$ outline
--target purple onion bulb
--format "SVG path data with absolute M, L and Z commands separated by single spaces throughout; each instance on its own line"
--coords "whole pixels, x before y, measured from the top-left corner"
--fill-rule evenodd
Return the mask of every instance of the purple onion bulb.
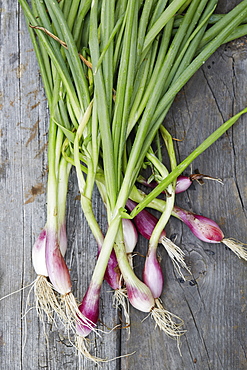
M 151 291 L 146 284 L 142 283 L 139 279 L 135 279 L 135 283 L 129 281 L 128 282 L 126 278 L 125 281 L 127 292 L 128 298 L 132 306 L 139 310 L 139 311 L 146 312 L 150 312 L 154 306 L 155 302 L 153 297 Z
M 158 221 L 158 219 L 153 215 L 149 212 L 144 209 L 134 217 L 133 221 L 139 233 L 145 238 L 149 240 L 152 234 L 153 230 L 156 225 Z M 138 204 L 133 201 L 129 199 L 128 199 L 126 204 L 126 208 L 131 212 L 135 207 Z M 165 235 L 165 231 L 161 234 L 163 235 L 164 232 Z
M 64 259 L 61 253 L 56 232 L 47 228 L 45 255 L 47 269 L 49 278 L 55 290 L 56 290 L 63 295 L 67 294 L 71 292 L 71 285 L 72 287 L 69 271 Z
M 223 240 L 224 236 L 223 232 L 219 227 L 216 222 L 206 217 L 199 215 L 193 213 L 182 209 L 178 207 L 174 207 L 174 212 L 178 217 L 182 221 L 187 225 L 195 236 L 199 239 L 205 242 L 212 243 L 219 243 Z
M 180 175 L 177 179 L 175 189 L 175 193 L 177 194 L 181 193 L 185 191 L 189 188 L 192 183 L 192 181 L 190 177 Z
M 77 333 L 81 336 L 86 337 L 92 330 L 95 327 L 98 320 L 99 314 L 100 294 L 101 286 L 91 283 L 81 303 L 78 308 L 79 308 L 79 310 L 86 319 L 88 319 L 88 324 L 87 324 L 81 320 L 81 322 L 77 324 Z
M 163 290 L 164 278 L 162 270 L 160 264 L 157 259 L 156 251 L 152 250 L 151 250 L 149 254 L 147 255 L 143 272 L 143 280 L 144 282 L 150 289 L 154 298 L 159 298 Z
M 116 256 L 114 250 L 111 253 L 107 266 L 104 277 L 105 281 L 108 283 L 111 288 L 115 290 L 120 288 L 121 286 L 121 276 Z

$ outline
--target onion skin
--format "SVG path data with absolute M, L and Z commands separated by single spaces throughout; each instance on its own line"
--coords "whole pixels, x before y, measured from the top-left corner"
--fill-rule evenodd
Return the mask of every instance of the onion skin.
M 45 226 L 44 228 L 40 233 L 32 248 L 32 262 L 34 269 L 38 276 L 39 275 L 48 276 L 48 273 L 46 265 L 46 243 L 47 231 Z M 65 223 L 60 227 L 59 234 L 59 246 L 62 256 L 64 256 L 66 252 L 67 246 L 67 242 L 66 227 Z
M 88 319 L 91 324 L 91 327 L 82 322 L 79 324 L 77 324 L 77 331 L 78 335 L 85 337 L 91 332 L 93 327 L 96 326 L 97 320 L 98 322 L 99 313 L 100 293 L 101 287 L 98 285 L 91 283 L 81 303 L 78 308 L 82 315 Z
M 32 250 L 32 263 L 35 271 L 37 275 L 48 276 L 48 273 L 46 265 L 45 251 L 46 247 L 46 229 L 44 228 L 39 235 L 34 244 Z
M 158 221 L 158 219 L 153 215 L 149 212 L 144 209 L 134 217 L 133 221 L 139 233 L 144 237 L 149 240 L 153 231 L 154 228 Z M 129 199 L 128 199 L 126 204 L 126 208 L 131 212 L 135 207 L 138 204 L 133 201 Z M 164 230 L 161 235 L 161 237 L 166 235 Z
M 115 252 L 112 249 L 112 251 L 109 258 L 104 277 L 104 279 L 113 290 L 119 289 L 121 284 L 120 282 L 121 280 L 121 276 Z M 98 244 L 98 250 L 97 259 L 101 251 L 101 245 Z
M 163 275 L 160 264 L 157 259 L 156 250 L 151 248 L 146 258 L 145 263 L 143 274 L 143 281 L 150 289 L 154 298 L 159 298 L 162 292 L 164 280 Z M 149 240 L 151 236 L 152 232 L 158 221 L 158 219 L 150 213 L 144 209 L 140 213 L 135 216 L 133 220 L 139 233 L 144 237 Z M 128 200 L 126 206 L 126 207 L 130 212 L 136 207 L 136 203 L 131 200 Z M 167 236 L 164 229 L 161 234 L 160 238 Z
M 160 265 L 157 259 L 156 252 L 155 250 L 151 250 L 149 254 L 147 255 L 143 272 L 143 280 L 145 284 L 149 287 L 151 291 L 153 296 L 155 299 L 160 297 L 163 289 L 164 282 L 164 278 L 162 270 Z
M 122 219 L 123 231 L 124 241 L 126 252 L 127 253 L 132 253 L 137 243 L 138 238 L 138 234 L 136 228 L 131 220 L 127 219 Z
M 138 284 L 135 284 L 128 282 L 125 281 L 126 286 L 129 302 L 130 300 L 131 305 L 140 311 L 145 312 L 150 312 L 154 306 L 156 304 L 155 303 L 154 299 L 150 290 L 145 284 L 138 280 Z
M 185 191 L 191 186 L 192 182 L 192 181 L 190 177 L 180 175 L 177 179 L 175 189 L 175 193 L 177 194 L 181 193 Z
M 58 241 L 57 234 L 55 231 L 47 229 L 46 244 L 46 252 L 45 250 L 46 263 L 48 274 L 50 280 L 53 285 L 54 289 L 58 291 L 59 293 L 63 295 L 67 294 L 71 292 L 71 285 L 72 287 L 69 271 L 64 259 L 61 253 L 60 248 Z
M 219 227 L 216 222 L 206 217 L 199 215 L 193 213 L 182 209 L 178 207 L 174 207 L 173 211 L 178 217 L 182 221 L 187 225 L 195 236 L 199 239 L 205 242 L 212 243 L 219 243 L 223 240 L 224 236 L 223 232 Z
M 107 267 L 105 273 L 104 278 L 111 288 L 115 290 L 120 288 L 121 283 L 120 282 L 121 278 L 117 260 L 114 250 L 113 250 L 108 261 Z

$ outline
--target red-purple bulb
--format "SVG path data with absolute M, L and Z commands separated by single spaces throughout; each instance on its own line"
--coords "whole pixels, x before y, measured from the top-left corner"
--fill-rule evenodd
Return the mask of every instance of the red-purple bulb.
M 145 284 L 138 279 L 136 277 L 135 282 L 131 281 L 131 282 L 126 279 L 125 280 L 126 287 L 128 298 L 132 306 L 139 310 L 143 312 L 149 312 L 151 311 L 155 304 L 151 291 L 146 284 Z
M 182 221 L 187 225 L 196 237 L 205 242 L 212 243 L 219 243 L 223 240 L 224 236 L 223 232 L 217 224 L 217 223 L 210 219 L 206 217 L 199 215 L 193 213 L 182 209 L 178 207 L 174 207 L 173 211 L 178 217 Z
M 46 243 L 46 248 L 45 252 L 46 264 L 49 278 L 55 290 L 56 290 L 63 295 L 67 294 L 71 292 L 71 285 L 72 287 L 69 271 L 64 259 L 61 253 L 58 241 L 57 233 L 47 228 Z
M 145 238 L 149 240 L 156 225 L 158 221 L 158 219 L 153 215 L 145 209 L 144 209 L 136 215 L 133 220 L 134 223 L 139 233 Z M 136 206 L 138 204 L 129 199 L 128 199 L 126 204 L 126 208 L 131 212 Z M 161 234 L 165 236 L 165 231 L 164 230 Z
M 82 315 L 84 317 L 88 320 L 88 324 L 82 321 L 80 321 L 82 322 L 77 324 L 77 333 L 81 336 L 86 337 L 92 330 L 95 327 L 99 317 L 100 294 L 101 287 L 98 285 L 91 283 L 81 303 L 78 308 Z
M 121 274 L 119 269 L 117 259 L 114 250 L 113 250 L 108 261 L 107 267 L 105 273 L 104 278 L 111 288 L 115 290 L 120 288 L 121 284 Z
M 176 183 L 175 192 L 177 194 L 181 193 L 185 191 L 191 186 L 192 182 L 191 178 L 189 177 L 180 175 L 177 179 Z
M 157 259 L 156 250 L 151 250 L 149 254 L 147 255 L 143 272 L 143 280 L 144 282 L 150 289 L 154 298 L 159 298 L 161 294 L 163 289 L 164 279 L 162 270 L 160 264 Z

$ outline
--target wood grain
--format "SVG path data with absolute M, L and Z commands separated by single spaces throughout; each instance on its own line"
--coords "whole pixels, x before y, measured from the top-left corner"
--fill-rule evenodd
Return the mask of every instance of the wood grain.
M 0 231 L 0 298 L 21 288 L 26 288 L 0 301 L 0 369 L 42 370 L 81 369 L 89 370 L 100 367 L 76 356 L 74 348 L 64 334 L 51 325 L 40 323 L 34 308 L 33 293 L 28 286 L 36 279 L 31 262 L 31 247 L 45 222 L 46 212 L 46 197 L 47 159 L 46 155 L 48 112 L 36 61 L 23 16 L 17 2 L 4 0 L 0 4 L 1 31 L 0 36 L 0 114 L 1 118 L 0 135 L 1 162 L 0 167 L 1 226 Z M 243 370 L 247 368 L 246 351 L 246 262 L 240 260 L 222 244 L 207 244 L 199 241 L 177 220 L 171 220 L 167 229 L 168 236 L 176 234 L 176 243 L 186 252 L 186 259 L 192 269 L 192 277 L 188 276 L 185 282 L 181 281 L 163 249 L 159 249 L 166 280 L 162 300 L 166 308 L 184 320 L 186 331 L 180 342 L 180 355 L 176 342 L 159 331 L 151 318 L 131 308 L 131 334 L 128 340 L 126 330 L 117 329 L 99 337 L 90 337 L 93 354 L 105 358 L 111 358 L 135 352 L 135 354 L 103 364 L 101 368 L 105 370 L 139 370 L 143 369 L 176 370 L 206 369 L 215 370 Z M 166 119 L 165 123 L 174 137 L 183 141 L 176 141 L 177 159 L 182 160 L 215 129 L 232 115 L 247 106 L 247 37 L 221 47 L 203 66 L 178 95 Z M 247 116 L 245 115 L 234 126 L 187 169 L 187 174 L 196 170 L 223 179 L 224 185 L 208 181 L 201 187 L 198 183 L 185 193 L 177 196 L 177 204 L 187 209 L 211 218 L 219 223 L 226 237 L 232 237 L 247 242 L 247 181 L 246 160 Z M 84 293 L 95 265 L 96 245 L 80 210 L 75 173 L 71 175 L 68 198 L 68 215 L 69 247 L 66 260 L 71 271 L 74 293 L 80 299 Z M 108 330 L 121 322 L 119 313 L 112 306 L 113 295 L 108 286 L 104 285 L 101 300 L 100 328 Z M 94 203 L 99 222 L 105 227 L 106 215 L 96 191 Z M 219 1 L 219 12 L 229 10 L 240 1 Z M 140 277 L 144 257 L 136 256 L 133 262 Z M 147 244 L 141 237 L 137 248 L 141 255 L 145 255 Z

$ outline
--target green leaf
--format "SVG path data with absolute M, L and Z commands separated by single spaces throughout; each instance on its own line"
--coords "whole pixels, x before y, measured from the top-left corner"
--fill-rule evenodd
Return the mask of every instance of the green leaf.
M 75 133 L 69 130 L 60 124 L 54 119 L 53 120 L 56 124 L 63 132 L 68 139 L 69 141 L 73 143 L 74 142 L 75 134 Z

